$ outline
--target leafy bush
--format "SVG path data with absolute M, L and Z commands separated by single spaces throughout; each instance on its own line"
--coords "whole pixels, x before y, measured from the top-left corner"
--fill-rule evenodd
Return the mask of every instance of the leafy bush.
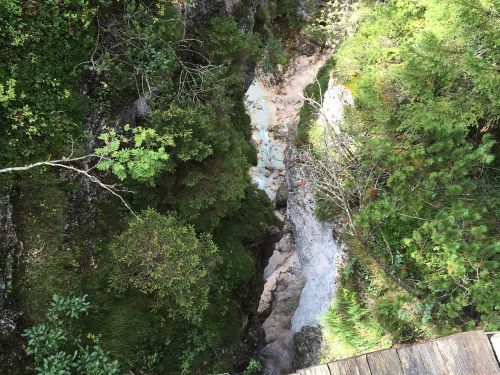
M 24 334 L 28 339 L 26 353 L 32 357 L 36 366 L 35 370 L 38 375 L 73 374 L 98 375 L 110 375 L 118 373 L 118 363 L 110 360 L 108 356 L 102 349 L 97 338 L 91 335 L 86 335 L 93 344 L 89 345 L 84 344 L 85 339 L 82 332 L 75 327 L 75 323 L 81 315 L 87 313 L 90 306 L 85 297 L 73 297 L 65 298 L 55 294 L 52 298 L 52 303 L 46 315 L 44 322 L 27 329 Z
M 0 30 L 0 48 L 3 52 L 0 58 L 0 120 L 3 124 L 0 130 L 0 164 L 3 166 L 19 164 L 27 159 L 45 158 L 52 152 L 80 137 L 82 133 L 76 122 L 82 118 L 84 100 L 74 85 L 84 68 L 80 63 L 86 60 L 91 50 L 93 42 L 93 27 L 91 22 L 97 9 L 87 1 L 71 0 L 63 3 L 49 2 L 23 2 L 15 0 L 5 0 L 0 3 L 0 16 L 3 21 Z
M 111 274 L 111 287 L 121 293 L 130 288 L 134 288 L 140 292 L 154 296 L 158 308 L 164 308 L 173 316 L 179 316 L 189 320 L 195 321 L 199 320 L 208 303 L 208 297 L 213 271 L 218 262 L 217 249 L 210 236 L 206 234 L 197 236 L 192 226 L 185 225 L 173 214 L 162 215 L 152 210 L 147 210 L 140 218 L 131 222 L 128 230 L 116 238 L 111 247 L 111 252 L 114 259 L 114 268 Z
M 224 18 L 220 17 L 216 17 L 211 20 L 205 39 L 205 44 L 203 48 L 209 60 L 217 63 L 229 65 L 245 59 L 251 58 L 255 59 L 258 57 L 260 50 L 259 46 L 260 42 L 257 35 L 247 34 L 240 30 L 234 19 L 229 17 Z

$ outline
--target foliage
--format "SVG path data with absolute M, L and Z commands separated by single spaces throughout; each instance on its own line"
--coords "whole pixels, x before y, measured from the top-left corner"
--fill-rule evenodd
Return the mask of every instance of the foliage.
M 49 301 L 54 293 L 62 295 L 80 292 L 74 289 L 68 290 L 68 284 L 73 285 L 75 276 L 66 270 L 73 269 L 77 255 L 71 252 L 59 252 L 63 239 L 63 227 L 64 193 L 57 188 L 57 177 L 39 169 L 30 174 L 17 177 L 18 198 L 14 202 L 16 213 L 24 219 L 18 223 L 17 234 L 24 241 L 23 253 L 28 260 L 23 268 L 22 278 L 18 282 L 14 290 L 15 298 L 20 301 L 20 305 L 27 321 L 41 321 L 44 317 L 45 311 L 42 307 Z M 47 272 L 48 268 L 52 272 Z
M 247 188 L 250 183 L 247 171 L 249 166 L 245 153 L 246 147 L 242 132 L 234 128 L 231 117 L 223 113 L 217 115 L 216 108 L 196 106 L 191 106 L 185 109 L 174 107 L 153 113 L 151 121 L 152 125 L 165 131 L 175 134 L 174 139 L 175 146 L 171 152 L 173 156 L 171 162 L 176 164 L 175 172 L 161 175 L 158 182 L 162 190 L 162 204 L 165 208 L 177 211 L 182 218 L 195 224 L 198 230 L 211 230 L 218 225 L 222 218 L 230 215 L 238 208 Z
M 271 25 L 274 30 L 274 34 L 283 39 L 292 38 L 296 37 L 303 25 L 304 21 L 298 16 L 299 12 L 299 1 L 295 0 L 277 0 L 277 1 L 270 3 L 270 13 Z
M 26 2 L 15 0 L 7 0 L 0 3 L 0 15 L 3 21 L 0 27 L 0 47 L 3 52 L 0 58 L 0 120 L 3 124 L 0 130 L 1 165 L 18 165 L 26 159 L 42 158 L 83 135 L 76 122 L 82 118 L 82 109 L 83 99 L 74 86 L 75 81 L 83 71 L 83 66 L 77 66 L 89 56 L 92 43 L 92 20 L 97 9 L 87 1 L 74 0 L 61 3 L 51 2 Z
M 421 317 L 424 313 L 423 308 L 419 300 L 390 280 L 384 272 L 355 242 L 351 241 L 349 245 L 350 258 L 343 264 L 336 297 L 322 322 L 325 332 L 325 339 L 327 347 L 324 355 L 330 359 L 337 359 L 344 358 L 365 352 L 388 348 L 394 343 L 407 342 L 429 338 L 438 334 L 437 327 L 428 323 L 422 324 Z
M 96 154 L 101 156 L 106 159 L 99 162 L 97 166 L 99 170 L 106 170 L 110 168 L 113 173 L 121 180 L 128 178 L 144 181 L 150 180 L 161 171 L 168 168 L 168 164 L 169 156 L 164 147 L 174 145 L 172 136 L 167 135 L 159 136 L 154 129 L 148 128 L 138 127 L 131 129 L 129 125 L 126 125 L 123 130 L 132 132 L 132 136 L 130 140 L 123 135 L 119 134 L 113 129 L 106 133 L 103 133 L 99 138 L 104 142 L 104 146 L 96 149 Z M 128 144 L 132 143 L 131 147 L 120 147 L 124 144 Z
M 279 51 L 279 43 L 242 30 L 232 17 L 217 17 L 202 24 L 193 39 L 185 39 L 185 23 L 176 4 L 168 1 L 56 1 L 40 2 L 9 0 L 0 3 L 3 54 L 0 58 L 0 119 L 6 125 L 0 129 L 1 167 L 93 152 L 102 157 L 97 165 L 74 164 L 120 190 L 136 193 L 123 195 L 135 212 L 143 212 L 142 220 L 130 220 L 131 215 L 86 180 L 43 168 L 36 172 L 2 177 L 0 191 L 13 191 L 17 235 L 26 250 L 11 262 L 15 276 L 9 296 L 27 324 L 37 325 L 43 321 L 42 308 L 53 293 L 64 295 L 89 295 L 96 303 L 94 313 L 75 322 L 82 330 L 99 333 L 99 346 L 120 362 L 121 370 L 146 373 L 199 373 L 208 368 L 230 370 L 232 350 L 242 332 L 242 320 L 253 293 L 255 262 L 266 222 L 277 224 L 268 200 L 255 192 L 247 171 L 257 158 L 251 139 L 250 121 L 244 110 L 245 70 L 261 57 L 266 44 Z M 147 111 L 136 114 L 136 104 L 140 101 Z M 268 52 L 269 64 L 274 64 L 274 53 Z M 73 346 L 69 340 L 64 350 Z
M 271 73 L 276 73 L 278 66 L 281 66 L 285 71 L 288 66 L 288 57 L 285 52 L 282 44 L 280 40 L 272 36 L 268 38 L 268 39 L 265 45 L 263 54 L 260 61 L 260 66 L 264 74 Z
M 249 363 L 247 367 L 243 373 L 243 375 L 251 375 L 255 372 L 261 370 L 261 366 L 260 362 L 253 358 L 252 358 Z
M 169 1 L 161 1 L 141 2 L 126 0 L 118 2 L 111 2 L 101 8 L 95 19 L 99 27 L 97 44 L 87 64 L 95 73 L 100 85 L 96 96 L 100 106 L 106 106 L 110 112 L 115 115 L 119 113 L 139 96 L 148 99 L 152 96 L 171 97 L 174 93 L 174 79 L 178 70 L 188 68 L 189 62 L 182 59 L 179 55 L 179 50 L 185 50 L 190 47 L 182 40 L 183 27 L 180 26 L 180 22 L 175 5 Z
M 265 222 L 277 224 L 267 198 L 249 189 L 241 206 L 232 216 L 225 218 L 214 232 L 214 241 L 219 249 L 217 256 L 219 260 L 209 276 L 208 282 L 201 281 L 195 285 L 203 287 L 209 283 L 208 302 L 202 312 L 200 320 L 190 321 L 180 314 L 171 315 L 158 303 L 155 292 L 146 294 L 131 286 L 117 295 L 99 294 L 101 310 L 92 320 L 91 325 L 102 332 L 102 345 L 119 360 L 122 367 L 126 369 L 138 369 L 155 373 L 170 372 L 174 373 L 225 372 L 230 370 L 234 351 L 238 351 L 237 340 L 242 331 L 240 311 L 247 308 L 255 298 L 254 271 L 254 258 L 250 249 L 256 249 L 261 241 Z M 108 263 L 107 267 L 113 276 L 116 265 L 115 258 L 106 258 Z M 138 328 L 132 333 L 128 328 L 131 323 Z M 96 280 L 96 285 L 102 285 L 102 281 Z M 107 277 L 108 271 L 104 271 L 103 277 Z M 186 292 L 198 294 L 196 290 Z M 154 217 L 164 217 L 156 213 Z M 127 239 L 132 235 L 129 230 Z
M 105 375 L 118 373 L 118 363 L 111 361 L 106 353 L 102 350 L 96 337 L 88 335 L 91 345 L 85 345 L 83 335 L 74 324 L 82 314 L 87 313 L 90 305 L 86 300 L 86 296 L 64 298 L 54 293 L 51 305 L 46 315 L 44 322 L 27 329 L 24 334 L 29 340 L 26 349 L 27 355 L 32 356 L 36 366 L 35 370 L 38 375 L 72 374 Z
M 216 63 L 228 65 L 248 58 L 255 59 L 259 56 L 259 39 L 257 35 L 249 34 L 245 34 L 238 26 L 234 19 L 230 18 L 215 17 L 211 21 L 207 32 L 205 45 L 203 47 L 209 60 Z
M 355 31 L 357 24 L 359 11 L 358 9 L 360 1 L 352 0 L 344 1 L 330 0 L 319 10 L 311 9 L 312 12 L 316 13 L 316 17 L 312 23 L 308 25 L 308 32 L 327 42 L 333 47 L 337 47 L 345 38 L 347 36 L 352 36 Z
M 443 326 L 471 329 L 479 325 L 489 330 L 498 328 L 498 283 L 500 243 L 497 236 L 499 199 L 498 178 L 498 121 L 499 115 L 498 76 L 493 63 L 499 54 L 496 45 L 498 24 L 497 11 L 492 1 L 435 1 L 405 0 L 370 4 L 361 10 L 362 20 L 357 34 L 342 45 L 336 55 L 335 73 L 351 90 L 355 99 L 355 106 L 348 110 L 344 131 L 356 145 L 356 168 L 344 172 L 341 183 L 347 190 L 359 181 L 368 188 L 351 198 L 349 204 L 354 213 L 353 223 L 354 235 L 363 247 L 385 265 L 391 278 L 403 281 L 420 298 L 422 323 L 432 318 Z M 333 215 L 338 215 L 326 204 L 322 209 Z
M 248 190 L 242 203 L 241 208 L 230 217 L 226 218 L 214 232 L 214 239 L 220 250 L 223 268 L 220 273 L 221 279 L 218 294 L 224 310 L 230 311 L 234 299 L 238 296 L 242 299 L 243 307 L 254 299 L 255 287 L 251 282 L 255 274 L 255 253 L 263 243 L 263 233 L 267 225 L 274 225 L 280 227 L 282 223 L 277 219 L 271 209 L 269 199 L 265 193 L 261 191 Z
M 132 287 L 142 293 L 154 295 L 158 308 L 165 308 L 171 316 L 180 316 L 186 319 L 195 321 L 201 319 L 201 315 L 207 306 L 212 274 L 214 268 L 218 263 L 217 249 L 210 236 L 206 234 L 197 236 L 192 226 L 185 225 L 173 214 L 161 215 L 152 210 L 147 210 L 140 218 L 130 223 L 129 229 L 116 238 L 111 246 L 114 268 L 111 274 L 111 287 L 120 292 Z
M 293 134 L 293 141 L 296 146 L 303 146 L 309 142 L 309 132 L 317 120 L 318 116 L 317 108 L 310 102 L 306 101 L 300 111 L 300 118 L 296 128 Z M 322 96 L 328 87 L 328 83 L 330 79 L 332 69 L 333 69 L 335 62 L 332 57 L 324 66 L 320 68 L 315 81 L 307 86 L 304 91 L 304 96 L 307 98 L 316 102 L 321 102 Z

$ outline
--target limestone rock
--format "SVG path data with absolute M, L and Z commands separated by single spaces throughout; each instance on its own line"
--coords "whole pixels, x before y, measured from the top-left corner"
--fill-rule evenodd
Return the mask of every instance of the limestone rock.
M 291 372 L 290 364 L 293 362 L 294 350 L 293 338 L 290 332 L 282 336 L 277 340 L 265 346 L 259 354 L 259 359 L 264 363 L 264 367 L 262 370 L 262 375 L 278 375 L 287 374 Z
M 122 126 L 126 124 L 131 125 L 132 127 L 136 126 L 137 121 L 146 118 L 150 111 L 150 108 L 148 104 L 149 94 L 145 94 L 147 95 L 142 95 L 131 104 L 122 108 L 122 109 L 114 121 L 116 126 Z
M 276 340 L 281 336 L 290 331 L 291 323 L 291 319 L 299 303 L 301 292 L 305 282 L 302 276 L 302 270 L 296 253 L 295 253 L 287 259 L 286 263 L 275 272 L 275 279 L 271 276 L 267 284 L 269 283 L 268 288 L 271 294 L 271 302 L 272 310 L 269 316 L 263 324 L 263 327 L 266 334 L 266 342 L 270 343 Z

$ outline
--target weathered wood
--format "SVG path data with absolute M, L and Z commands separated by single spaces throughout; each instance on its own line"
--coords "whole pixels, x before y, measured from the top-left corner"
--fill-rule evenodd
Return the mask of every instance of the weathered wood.
M 458 334 L 440 339 L 436 341 L 439 350 L 447 369 L 450 374 L 463 375 L 476 375 L 490 374 L 500 372 L 500 368 L 494 356 L 489 340 L 484 332 L 477 331 Z
M 398 355 L 405 375 L 425 375 L 429 374 L 436 375 L 447 375 L 448 373 L 436 343 L 431 341 L 425 343 L 413 345 L 401 348 L 396 351 Z
M 494 353 L 497 359 L 500 359 L 500 332 L 490 332 L 492 333 L 488 333 L 487 336 L 489 340 L 492 347 Z
M 327 365 L 318 365 L 320 366 L 316 366 L 300 370 L 298 370 L 298 374 L 301 375 L 331 375 Z
M 493 349 L 486 334 L 480 331 L 473 331 L 454 335 L 418 344 L 411 345 L 398 349 L 388 349 L 333 362 L 329 364 L 297 371 L 297 375 L 500 375 L 500 366 L 494 354 Z
M 335 361 L 337 362 L 332 362 L 328 363 L 328 367 L 331 375 L 342 375 L 343 367 L 341 364 L 341 361 Z
M 404 375 L 404 374 L 396 349 L 389 349 L 387 350 L 382 350 L 377 352 L 369 353 L 367 356 L 368 364 L 372 375 Z
M 363 355 L 347 359 L 327 364 L 330 370 L 331 375 L 371 375 L 370 369 L 367 360 L 366 355 Z

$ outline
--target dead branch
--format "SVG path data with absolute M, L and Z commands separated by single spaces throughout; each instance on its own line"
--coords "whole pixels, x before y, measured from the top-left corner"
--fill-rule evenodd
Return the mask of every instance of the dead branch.
M 9 167 L 0 169 L 0 174 L 26 171 L 28 170 L 45 166 L 55 167 L 69 170 L 75 173 L 83 176 L 118 198 L 127 209 L 138 219 L 140 219 L 137 215 L 125 200 L 118 192 L 130 192 L 130 191 L 118 188 L 115 184 L 111 185 L 103 182 L 97 177 L 89 173 L 90 172 L 97 167 L 102 160 L 106 160 L 108 159 L 100 155 L 92 154 L 79 157 L 73 158 L 67 158 L 56 160 L 49 160 L 18 167 Z M 97 159 L 97 162 L 91 167 L 87 169 L 81 169 L 71 165 L 71 163 L 80 162 L 84 160 L 88 160 L 91 159 Z

